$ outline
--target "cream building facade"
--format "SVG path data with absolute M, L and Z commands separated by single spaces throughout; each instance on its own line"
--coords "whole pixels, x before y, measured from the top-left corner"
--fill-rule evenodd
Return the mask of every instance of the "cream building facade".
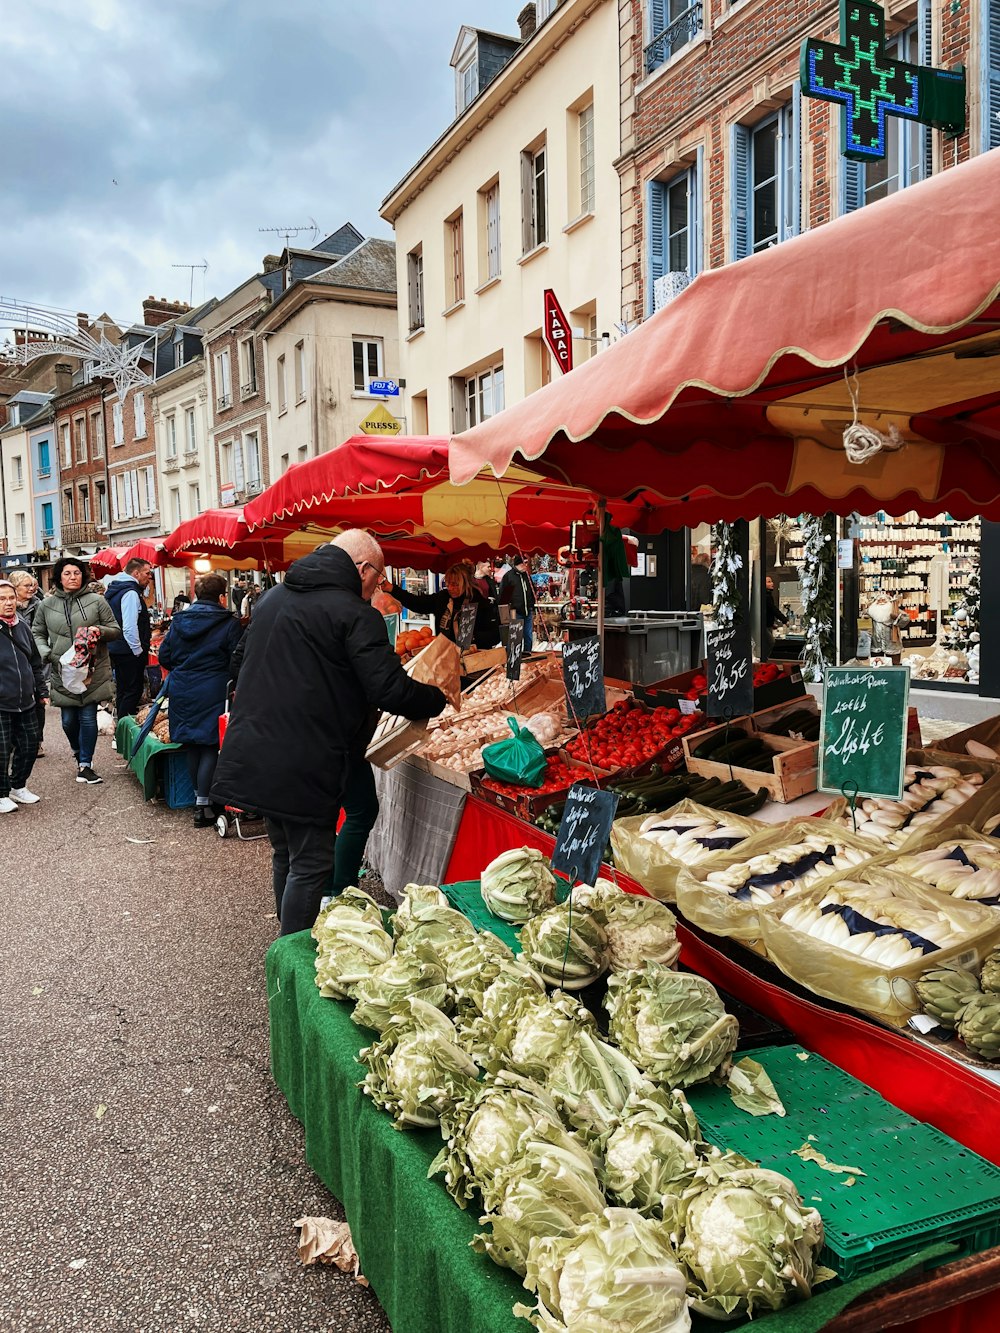
M 269 409 L 269 470 L 272 481 L 284 473 L 289 466 L 328 451 L 360 431 L 360 424 L 383 399 L 371 391 L 372 381 L 399 378 L 395 253 L 392 240 L 366 238 L 340 260 L 289 285 L 255 321 L 253 332 L 263 349 Z M 395 414 L 395 400 L 389 399 L 389 411 Z
M 170 532 L 182 522 L 192 518 L 217 502 L 217 478 L 214 465 L 215 453 L 209 446 L 208 389 L 204 357 L 200 356 L 185 364 L 181 364 L 157 380 L 153 390 L 152 412 L 155 434 L 161 517 L 164 532 Z
M 380 214 L 395 227 L 404 412 L 411 433 L 447 434 L 473 425 L 530 393 L 560 373 L 542 337 L 545 290 L 552 289 L 573 332 L 573 364 L 586 360 L 616 333 L 621 316 L 620 183 L 614 164 L 620 147 L 619 24 L 617 0 L 542 1 L 521 11 L 521 37 L 504 38 L 470 27 L 462 28 L 452 57 L 458 117 L 384 201 Z

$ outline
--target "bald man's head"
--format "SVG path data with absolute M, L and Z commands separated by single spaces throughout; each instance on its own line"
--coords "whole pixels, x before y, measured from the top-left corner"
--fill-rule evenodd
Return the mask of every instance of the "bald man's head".
M 384 566 L 384 560 L 381 548 L 376 540 L 366 529 L 349 529 L 335 538 L 330 544 L 345 550 L 355 562 L 366 561 L 374 565 L 381 570 Z

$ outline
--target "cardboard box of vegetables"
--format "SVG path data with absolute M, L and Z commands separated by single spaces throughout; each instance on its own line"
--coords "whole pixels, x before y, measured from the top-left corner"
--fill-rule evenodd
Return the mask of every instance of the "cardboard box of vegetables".
M 759 913 L 768 957 L 791 979 L 822 996 L 868 1013 L 900 1028 L 923 1007 L 914 984 L 927 969 L 945 966 L 970 967 L 978 965 L 1000 941 L 1000 913 L 990 907 L 952 897 L 887 867 L 871 865 L 853 878 L 832 878 L 786 902 L 778 902 Z
M 689 865 L 681 870 L 676 881 L 677 905 L 682 915 L 697 926 L 714 934 L 748 942 L 762 940 L 762 910 L 778 900 L 789 900 L 834 874 L 854 873 L 872 859 L 873 851 L 871 844 L 824 819 L 807 818 L 768 828 L 730 851 L 714 856 L 710 863 Z

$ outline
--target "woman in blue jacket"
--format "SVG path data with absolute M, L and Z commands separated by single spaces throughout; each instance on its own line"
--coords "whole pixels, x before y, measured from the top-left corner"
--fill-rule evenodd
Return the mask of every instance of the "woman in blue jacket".
M 214 827 L 214 815 L 209 798 L 219 751 L 218 723 L 225 708 L 230 659 L 242 632 L 239 622 L 226 608 L 227 586 L 221 575 L 209 574 L 195 581 L 196 600 L 183 614 L 174 616 L 159 649 L 159 664 L 170 672 L 168 688 L 170 739 L 184 745 L 196 798 L 195 827 Z

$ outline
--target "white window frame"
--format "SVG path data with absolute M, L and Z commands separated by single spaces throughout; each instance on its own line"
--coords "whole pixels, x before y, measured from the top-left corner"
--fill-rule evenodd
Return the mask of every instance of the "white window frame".
M 87 459 L 87 442 L 86 415 L 81 415 L 74 418 L 73 423 L 75 439 L 75 458 L 77 463 L 85 463 Z
M 446 255 L 448 263 L 449 280 L 448 303 L 449 307 L 464 301 L 465 297 L 464 230 L 464 212 L 460 210 L 446 221 Z
M 197 452 L 198 447 L 197 440 L 197 430 L 195 409 L 193 407 L 185 408 L 185 452 Z
M 67 422 L 62 422 L 59 427 L 60 433 L 60 449 L 64 467 L 68 469 L 73 467 L 72 444 L 70 430 L 70 424 Z
M 500 180 L 496 180 L 485 192 L 486 258 L 486 281 L 492 281 L 501 277 Z
M 188 488 L 192 509 L 192 517 L 196 517 L 201 512 L 200 493 L 200 484 L 196 482 L 189 484 Z
M 165 416 L 165 434 L 166 438 L 165 447 L 165 454 L 168 459 L 176 459 L 178 451 L 177 442 L 176 414 L 173 411 Z
M 103 413 L 99 410 L 90 414 L 92 445 L 92 458 L 96 459 L 104 457 L 105 448 Z
M 256 393 L 258 388 L 255 353 L 255 341 L 253 335 L 240 341 L 240 362 L 241 398 L 247 398 Z
M 279 415 L 287 411 L 287 394 L 286 361 L 285 355 L 281 354 L 277 359 L 276 364 L 277 394 Z
M 78 486 L 79 505 L 78 505 L 79 519 L 80 523 L 89 524 L 91 520 L 91 513 L 90 490 L 89 486 L 85 481 Z
M 100 526 L 107 528 L 109 520 L 107 490 L 104 484 L 96 483 L 98 518 Z
M 580 215 L 594 212 L 596 204 L 596 175 L 595 152 L 594 104 L 591 102 L 578 112 L 578 127 L 580 182 Z
M 214 357 L 216 384 L 216 406 L 218 411 L 226 410 L 232 406 L 232 389 L 230 355 L 228 348 L 224 348 Z
M 180 525 L 183 520 L 182 513 L 181 492 L 179 487 L 170 488 L 172 524 L 175 529 Z
M 146 424 L 145 401 L 144 392 L 137 389 L 133 393 L 134 435 L 135 439 L 145 438 L 147 433 Z
M 260 429 L 254 429 L 243 433 L 242 442 L 242 454 L 245 471 L 245 488 L 248 493 L 255 493 L 260 491 L 263 486 Z
M 71 485 L 68 489 L 64 489 L 61 493 L 61 508 L 62 520 L 64 524 L 71 524 L 75 523 L 75 495 Z
M 293 347 L 293 360 L 295 395 L 296 405 L 306 401 L 306 382 L 305 359 L 304 340 L 300 340 Z
M 470 53 L 455 67 L 456 89 L 456 111 L 459 116 L 468 108 L 478 95 L 479 91 L 478 72 L 478 46 L 474 44 Z
M 522 200 L 522 254 L 528 254 L 548 242 L 549 228 L 549 219 L 547 189 L 547 144 L 544 139 L 533 147 L 521 152 Z
M 407 256 L 408 299 L 409 330 L 411 334 L 423 329 L 425 324 L 424 289 L 424 280 L 422 244 L 411 250 Z
M 799 233 L 801 225 L 801 92 L 797 79 L 792 86 L 790 100 L 752 126 L 732 125 L 730 146 L 732 178 L 730 234 L 731 258 L 740 259 L 782 242 Z M 756 193 L 773 186 L 775 229 L 766 235 L 758 236 L 754 233 Z M 757 160 L 755 141 L 762 132 L 773 129 L 775 137 L 774 175 L 755 180 Z
M 17 532 L 17 544 L 23 546 L 27 544 L 27 536 L 26 515 L 23 513 L 18 513 L 15 517 Z
M 496 415 L 504 409 L 505 392 L 504 385 L 504 368 L 502 362 L 477 372 L 465 379 L 465 397 L 466 425 L 470 428 Z
M 141 499 L 142 508 L 141 512 L 148 515 L 157 512 L 156 479 L 156 470 L 154 466 L 148 465 L 138 470 L 140 474 L 137 478 Z
M 19 489 L 23 488 L 24 482 L 24 470 L 23 459 L 21 455 L 17 455 L 12 458 L 14 470 L 12 489 Z
M 114 446 L 121 446 L 124 442 L 124 427 L 123 406 L 121 402 L 117 400 L 112 404 L 113 428 L 113 436 Z
M 352 341 L 352 358 L 354 393 L 369 394 L 372 380 L 384 379 L 384 347 L 382 338 L 354 334 Z M 375 370 L 372 374 L 372 356 L 374 352 Z M 359 353 L 361 360 L 361 374 L 359 378 Z

